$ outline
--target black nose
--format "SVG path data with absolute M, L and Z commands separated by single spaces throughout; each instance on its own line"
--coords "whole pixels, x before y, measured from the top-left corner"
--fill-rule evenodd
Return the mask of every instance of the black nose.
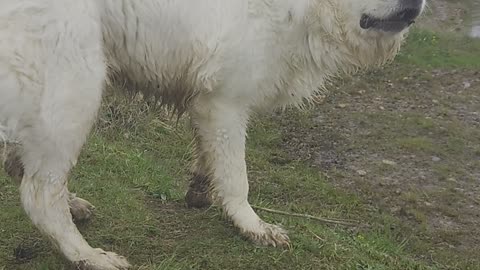
M 419 10 L 419 12 L 420 12 L 423 6 L 425 0 L 399 0 L 400 9 L 406 9 Z
M 396 16 L 400 21 L 409 22 L 414 21 L 414 19 L 418 17 L 421 11 L 420 9 L 408 8 L 404 8 L 406 9 L 403 9 L 399 12 L 396 15 Z
M 419 16 L 422 11 L 423 5 L 425 0 L 399 0 L 399 6 L 398 11 L 394 16 L 397 20 L 405 22 L 409 24 L 409 25 L 413 23 L 415 19 Z

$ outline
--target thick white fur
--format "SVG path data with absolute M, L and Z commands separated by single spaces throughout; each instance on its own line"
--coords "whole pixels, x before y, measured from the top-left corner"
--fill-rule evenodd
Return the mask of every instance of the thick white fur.
M 198 159 L 196 171 L 209 177 L 217 200 L 242 234 L 261 244 L 286 245 L 289 239 L 281 228 L 263 222 L 254 212 L 247 201 L 248 187 L 244 148 L 248 119 L 253 111 L 290 105 L 301 105 L 319 90 L 331 76 L 385 63 L 395 56 L 405 32 L 395 34 L 361 30 L 358 23 L 365 12 L 378 17 L 388 16 L 398 5 L 398 0 L 208 0 L 201 1 L 167 0 L 0 0 L 0 125 L 7 126 L 22 145 L 22 160 L 25 170 L 20 190 L 24 208 L 36 226 L 49 236 L 69 260 L 89 269 L 119 269 L 129 267 L 122 257 L 90 247 L 73 224 L 68 206 L 67 174 L 76 161 L 99 106 L 107 65 L 114 81 L 122 83 L 123 79 L 158 95 L 172 106 L 186 105 L 185 110 L 190 114 L 197 138 Z

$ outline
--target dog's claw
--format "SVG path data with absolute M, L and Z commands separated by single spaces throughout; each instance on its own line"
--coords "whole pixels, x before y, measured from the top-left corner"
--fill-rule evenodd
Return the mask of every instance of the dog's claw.
M 261 225 L 261 231 L 257 232 L 248 232 L 246 231 L 241 233 L 254 243 L 258 245 L 266 246 L 281 247 L 285 247 L 290 248 L 290 240 L 288 236 L 287 231 L 281 227 L 277 225 L 270 224 L 262 221 L 260 227 Z
M 112 252 L 107 252 L 100 249 L 94 249 L 95 253 L 88 258 L 75 262 L 74 264 L 77 270 L 122 270 L 127 269 L 131 266 L 125 258 L 125 257 L 118 255 Z

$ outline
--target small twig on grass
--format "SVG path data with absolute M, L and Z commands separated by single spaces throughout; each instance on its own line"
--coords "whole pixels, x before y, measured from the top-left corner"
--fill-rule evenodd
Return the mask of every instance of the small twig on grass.
M 322 242 L 326 242 L 326 240 L 322 238 L 312 231 L 313 230 L 308 229 L 308 230 L 314 237 Z
M 157 120 L 157 123 L 159 123 L 159 125 L 168 131 L 171 132 L 181 140 L 183 141 L 187 141 L 187 139 L 182 135 L 178 132 L 176 128 L 163 121 L 159 120 Z
M 298 217 L 313 220 L 318 221 L 323 223 L 340 225 L 347 226 L 357 226 L 359 225 L 357 221 L 353 220 L 333 219 L 326 218 L 305 214 L 293 213 L 267 208 L 252 205 L 253 208 L 259 210 L 275 214 L 285 215 L 287 216 Z

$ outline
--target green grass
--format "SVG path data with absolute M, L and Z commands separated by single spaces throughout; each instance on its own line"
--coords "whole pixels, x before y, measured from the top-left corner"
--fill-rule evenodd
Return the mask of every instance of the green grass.
M 459 68 L 480 69 L 480 55 L 478 51 L 480 47 L 480 40 L 458 35 L 449 35 L 440 33 L 436 33 L 425 30 L 419 30 L 417 29 L 409 34 L 405 45 L 398 57 L 398 62 L 406 64 L 410 64 L 418 67 L 431 69 L 438 68 Z
M 279 147 L 282 137 L 274 123 L 266 121 L 256 121 L 251 130 L 248 151 L 248 158 L 252 191 L 250 198 L 254 204 L 290 211 L 332 217 L 376 220 L 368 230 L 351 230 L 347 228 L 327 226 L 303 219 L 261 213 L 266 220 L 282 224 L 291 232 L 292 248 L 284 249 L 257 247 L 242 239 L 216 208 L 206 211 L 186 209 L 183 204 L 183 193 L 187 184 L 187 161 L 189 136 L 181 124 L 178 128 L 181 136 L 167 131 L 149 117 L 144 117 L 144 123 L 137 124 L 137 133 L 125 137 L 125 130 L 117 128 L 92 135 L 71 178 L 71 189 L 97 206 L 94 219 L 79 227 L 90 244 L 126 255 L 138 269 L 434 269 L 417 260 L 405 250 L 403 241 L 408 241 L 408 237 L 402 237 L 380 225 L 391 222 L 391 218 L 366 211 L 362 207 L 362 202 L 352 195 L 335 189 L 326 182 L 319 172 L 302 163 L 289 160 Z M 0 269 L 3 264 L 5 269 L 62 269 L 68 264 L 32 226 L 21 210 L 15 185 L 3 176 L 0 179 L 0 193 L 2 200 L 0 215 L 2 226 L 0 232 Z M 22 262 L 13 256 L 14 250 L 20 248 L 33 256 Z

